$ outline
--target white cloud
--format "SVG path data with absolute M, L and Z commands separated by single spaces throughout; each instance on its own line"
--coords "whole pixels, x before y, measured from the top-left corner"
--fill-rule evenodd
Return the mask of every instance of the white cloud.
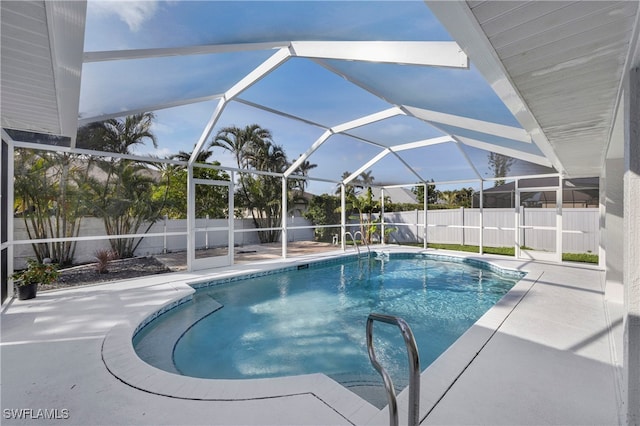
M 115 14 L 124 22 L 128 25 L 129 29 L 133 32 L 137 32 L 145 22 L 151 18 L 156 12 L 158 8 L 158 0 L 127 1 L 105 0 L 92 2 L 92 9 L 95 13 L 108 15 Z

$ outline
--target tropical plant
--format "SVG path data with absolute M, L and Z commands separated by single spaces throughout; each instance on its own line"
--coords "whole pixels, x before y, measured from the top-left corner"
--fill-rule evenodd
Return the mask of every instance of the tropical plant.
M 232 153 L 236 160 L 239 169 L 270 172 L 280 174 L 286 170 L 289 164 L 285 153 L 282 147 L 273 143 L 271 132 L 254 124 L 244 128 L 232 127 L 227 127 L 220 130 L 211 142 L 210 147 L 220 147 Z M 282 207 L 282 178 L 274 175 L 243 172 L 239 175 L 236 205 L 250 213 L 255 226 L 259 229 L 258 234 L 262 243 L 279 241 L 280 230 L 276 229 L 281 223 L 283 214 Z
M 94 252 L 94 256 L 97 260 L 96 267 L 96 272 L 100 274 L 104 274 L 108 272 L 108 262 L 118 258 L 118 254 L 111 250 L 105 249 L 99 249 Z
M 427 184 L 427 204 L 435 204 L 438 200 L 441 194 L 436 188 L 436 186 L 432 184 Z M 412 191 L 416 196 L 418 203 L 423 204 L 424 202 L 424 185 L 418 185 L 414 187 L 413 186 Z M 433 183 L 435 180 L 431 179 L 429 182 Z
M 489 167 L 493 172 L 495 178 L 501 178 L 506 177 L 511 167 L 516 161 L 514 158 L 506 156 L 505 155 L 493 152 L 488 153 L 488 163 Z M 494 187 L 502 185 L 506 182 L 504 179 L 499 179 L 494 182 Z
M 355 196 L 356 192 L 356 186 L 354 185 L 346 185 L 345 188 L 345 196 L 347 199 L 352 196 Z M 350 175 L 351 177 L 351 172 L 347 171 L 344 171 L 341 177 L 341 181 L 343 181 L 349 177 Z M 337 185 L 335 192 L 336 196 L 341 194 L 341 185 Z
M 271 141 L 272 136 L 270 131 L 261 127 L 255 123 L 242 128 L 233 126 L 224 128 L 219 131 L 211 142 L 209 147 L 220 147 L 230 152 L 234 155 L 238 168 L 243 169 L 248 169 L 250 156 L 247 154 L 253 144 Z
M 187 192 L 188 180 L 188 173 L 185 165 L 179 165 L 163 163 L 157 163 L 156 167 L 162 175 L 162 181 L 154 187 L 152 198 L 156 201 L 162 201 L 163 205 L 162 214 L 174 219 L 181 219 L 186 218 L 188 196 Z M 212 185 L 198 185 L 197 190 L 197 197 L 195 209 L 196 217 L 202 218 L 208 216 L 214 218 L 224 217 L 227 213 L 228 207 L 228 192 L 223 188 Z M 211 150 L 203 150 L 197 155 L 193 170 L 194 178 L 199 179 L 221 181 L 229 181 L 230 177 L 226 172 L 206 167 L 199 167 L 198 164 L 210 164 L 216 166 L 221 166 L 217 160 L 209 163 L 209 159 L 213 154 Z M 169 158 L 186 162 L 190 159 L 192 153 L 181 151 L 177 154 L 173 155 Z
M 296 175 L 304 177 L 308 177 L 309 171 L 317 167 L 317 164 L 310 163 L 308 160 L 304 160 L 292 174 L 292 176 Z M 308 183 L 306 179 L 297 179 L 293 181 L 295 182 L 294 186 L 300 193 L 304 193 Z
M 84 183 L 87 172 L 87 161 L 77 154 L 21 149 L 16 152 L 14 164 L 14 177 L 15 211 L 22 217 L 29 239 L 63 238 L 76 237 L 79 232 L 82 216 L 86 214 L 85 189 Z M 40 263 L 47 257 L 60 264 L 67 265 L 72 263 L 76 245 L 76 241 L 57 241 L 48 243 L 36 243 L 32 244 L 36 258 Z
M 306 210 L 302 215 L 309 220 L 315 225 L 339 225 L 341 221 L 340 207 L 341 201 L 339 197 L 327 194 L 317 195 L 312 197 Z M 331 236 L 332 232 L 331 228 L 323 228 L 314 229 L 314 236 L 317 241 L 323 241 L 327 242 L 331 241 Z
M 11 277 L 16 281 L 16 286 L 24 286 L 32 284 L 48 284 L 56 280 L 59 275 L 56 264 L 50 263 L 41 263 L 34 259 L 27 259 L 27 268 L 23 270 L 15 272 Z
M 87 179 L 87 185 L 93 197 L 92 207 L 95 216 L 102 218 L 108 235 L 124 235 L 139 232 L 143 224 L 148 225 L 142 233 L 147 233 L 153 223 L 159 219 L 162 208 L 160 203 L 152 198 L 152 191 L 155 181 L 146 165 L 135 161 L 115 156 L 96 160 L 94 164 L 102 171 L 103 178 L 91 177 Z M 111 119 L 87 126 L 81 133 L 86 139 L 83 144 L 90 147 L 97 144 L 103 151 L 121 154 L 131 154 L 135 146 L 142 145 L 149 141 L 157 148 L 156 136 L 150 130 L 154 117 L 154 113 L 142 113 L 129 116 L 123 119 Z M 125 238 L 110 238 L 111 248 L 122 257 L 132 257 L 142 238 Z
M 152 200 L 152 192 L 155 181 L 148 173 L 148 169 L 143 165 L 127 160 L 115 162 L 109 162 L 98 160 L 98 165 L 106 172 L 118 177 L 104 181 L 94 178 L 88 179 L 87 183 L 91 190 L 96 196 L 93 206 L 93 212 L 95 216 L 102 218 L 108 235 L 124 235 L 138 233 L 143 224 L 147 223 L 146 233 L 152 224 L 159 219 L 162 208 L 161 202 Z M 132 257 L 143 238 L 124 238 L 110 238 L 111 248 L 123 258 Z
M 458 194 L 457 191 L 451 190 L 446 190 L 441 192 L 441 200 L 448 206 L 455 206 L 457 201 Z
M 372 230 L 376 229 L 372 227 L 373 219 L 372 214 L 375 210 L 379 211 L 378 203 L 374 202 L 373 198 L 367 194 L 350 197 L 347 201 L 347 208 L 357 211 L 360 226 L 360 230 L 366 243 L 369 244 L 371 241 Z

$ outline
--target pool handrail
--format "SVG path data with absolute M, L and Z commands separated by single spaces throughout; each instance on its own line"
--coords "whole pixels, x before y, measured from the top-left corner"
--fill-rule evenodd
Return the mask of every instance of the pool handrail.
M 366 240 L 363 235 L 363 233 L 359 230 L 354 233 L 352 238 L 354 238 L 359 234 L 360 234 L 361 238 L 361 240 L 365 245 L 367 247 L 368 253 L 368 257 L 370 257 L 371 251 L 369 246 Z M 355 239 L 354 240 L 354 245 L 355 243 Z
M 379 321 L 398 326 L 404 339 L 407 350 L 409 362 L 409 389 L 408 426 L 418 426 L 420 422 L 419 415 L 420 385 L 420 364 L 419 355 L 414 336 L 408 324 L 402 318 L 385 314 L 371 313 L 368 317 L 366 325 L 366 338 L 368 354 L 372 364 L 382 377 L 387 394 L 389 409 L 390 426 L 398 426 L 398 414 L 397 399 L 391 378 L 382 365 L 378 362 L 373 345 L 373 321 Z
M 358 255 L 359 258 L 360 256 L 360 250 L 355 239 L 354 235 L 349 231 L 348 231 L 344 233 L 345 238 L 347 237 L 345 236 L 350 236 L 357 251 Z

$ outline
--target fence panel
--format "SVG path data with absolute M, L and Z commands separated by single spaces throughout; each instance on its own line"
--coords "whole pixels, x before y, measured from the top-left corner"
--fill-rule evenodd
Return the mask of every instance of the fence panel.
M 463 228 L 462 227 L 480 227 L 480 213 L 479 209 L 462 208 L 445 210 L 431 210 L 427 211 L 428 241 L 433 243 L 479 245 L 479 229 Z M 599 210 L 595 208 L 563 208 L 563 251 L 576 253 L 597 252 L 599 241 Z M 483 209 L 483 223 L 484 227 L 483 244 L 490 247 L 512 247 L 515 243 L 515 214 L 512 208 Z M 421 233 L 415 224 L 422 224 L 423 211 L 385 213 L 385 222 L 402 223 L 407 225 L 394 225 L 398 229 L 391 234 L 391 240 L 400 243 L 409 243 L 422 242 Z M 555 250 L 555 233 L 551 231 L 527 229 L 524 233 L 524 245 L 539 250 Z M 524 225 L 549 226 L 554 227 L 556 222 L 555 209 L 529 208 L 524 213 Z
M 162 235 L 144 237 L 135 251 L 136 256 L 154 255 L 165 252 L 172 252 L 187 251 L 187 235 Z M 109 240 L 105 239 L 77 241 L 74 259 L 75 264 L 95 262 L 94 254 L 101 249 L 110 250 Z M 241 246 L 260 243 L 258 235 L 251 219 L 234 219 L 234 225 L 235 233 L 234 237 L 236 246 Z M 187 232 L 187 219 L 171 219 L 169 220 L 161 220 L 153 224 L 149 230 L 149 234 L 162 233 Z M 105 236 L 106 232 L 102 219 L 91 217 L 82 218 L 80 230 L 78 237 Z M 26 267 L 26 259 L 36 257 L 31 244 L 20 244 L 14 246 L 14 268 L 19 269 Z M 289 241 L 313 241 L 314 229 L 289 229 Z M 15 218 L 14 223 L 14 240 L 29 240 L 23 219 Z M 223 219 L 197 219 L 196 226 L 201 227 L 222 227 L 227 226 L 227 221 Z M 215 237 L 216 231 L 209 231 L 208 247 L 217 247 L 223 244 L 227 244 L 226 235 L 221 239 Z M 207 245 L 205 239 L 205 232 L 196 235 L 196 248 L 203 248 Z M 311 226 L 310 222 L 304 218 L 295 217 L 295 226 Z M 146 228 L 144 224 L 139 231 L 143 232 Z
M 563 252 L 568 253 L 598 253 L 599 243 L 599 210 L 592 208 L 563 208 L 563 228 L 565 232 L 563 234 Z

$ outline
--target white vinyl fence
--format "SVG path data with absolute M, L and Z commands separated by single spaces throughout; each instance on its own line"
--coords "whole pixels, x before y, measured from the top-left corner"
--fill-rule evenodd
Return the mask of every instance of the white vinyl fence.
M 164 234 L 159 236 L 148 236 L 144 237 L 134 253 L 138 256 L 153 255 L 168 252 L 187 251 L 187 219 L 181 219 L 159 220 L 149 229 L 148 234 Z M 110 249 L 109 241 L 105 239 L 91 239 L 76 242 L 74 263 L 78 264 L 82 263 L 95 262 L 94 254 L 101 249 Z M 234 223 L 235 235 L 235 246 L 241 246 L 260 243 L 258 234 L 251 219 L 235 219 Z M 227 232 L 221 233 L 217 231 L 208 231 L 208 239 L 206 232 L 196 232 L 196 248 L 215 248 L 227 243 Z M 82 219 L 79 237 L 105 236 L 106 233 L 102 219 L 90 217 Z M 14 248 L 14 268 L 19 269 L 25 267 L 27 259 L 35 257 L 31 244 L 16 244 Z M 295 229 L 288 232 L 289 241 L 308 241 L 313 240 L 313 229 Z M 14 240 L 29 240 L 23 220 L 16 218 L 14 222 Z M 197 228 L 212 227 L 225 227 L 228 222 L 224 219 L 196 219 Z M 294 226 L 308 226 L 312 224 L 304 218 L 296 217 Z M 163 235 L 172 233 L 184 233 L 184 235 Z M 139 229 L 140 233 L 144 232 L 146 226 Z M 223 233 L 225 238 L 216 238 Z
M 446 210 L 428 210 L 427 215 L 428 231 L 427 242 L 437 243 L 479 245 L 480 209 L 461 208 Z M 599 241 L 599 212 L 597 208 L 563 208 L 563 252 L 584 253 L 588 252 L 597 253 Z M 187 247 L 187 220 L 161 220 L 153 225 L 147 233 L 163 235 L 145 237 L 136 250 L 136 255 L 152 255 L 167 252 L 185 251 Z M 515 216 L 513 209 L 483 209 L 484 228 L 483 246 L 500 247 L 511 247 L 516 243 L 514 230 Z M 385 213 L 386 228 L 395 228 L 388 238 L 389 243 L 422 243 L 423 210 Z M 98 249 L 110 249 L 108 239 L 89 239 L 77 242 L 74 263 L 95 262 L 94 254 Z M 555 250 L 555 232 L 527 229 L 524 234 L 523 245 L 538 250 Z M 251 219 L 236 219 L 234 224 L 235 230 L 235 246 L 241 246 L 259 243 L 258 235 Z M 524 225 L 555 226 L 555 209 L 530 208 L 524 212 Z M 196 234 L 196 248 L 215 247 L 227 244 L 226 232 L 210 231 L 207 240 L 203 231 Z M 83 218 L 79 237 L 106 236 L 102 220 L 95 218 Z M 35 256 L 31 244 L 19 244 L 14 246 L 15 269 L 23 268 L 27 258 Z M 288 235 L 289 241 L 311 241 L 315 238 L 313 228 L 303 229 L 289 229 Z M 14 240 L 28 240 L 23 219 L 14 219 Z M 226 220 L 197 219 L 196 227 L 206 227 L 226 226 Z M 289 222 L 290 227 L 312 226 L 309 221 L 301 217 L 295 217 L 295 223 Z M 185 235 L 164 235 L 179 232 Z M 223 233 L 224 238 L 218 238 Z
M 434 243 L 479 245 L 479 237 L 480 213 L 479 209 L 461 208 L 444 210 L 428 210 L 427 215 L 427 241 Z M 599 210 L 595 208 L 563 208 L 563 253 L 597 253 L 599 244 Z M 484 230 L 483 245 L 492 247 L 515 246 L 515 214 L 512 208 L 502 209 L 483 209 Z M 385 224 L 394 223 L 386 226 L 396 228 L 390 235 L 390 242 L 406 243 L 411 242 L 422 242 L 422 229 L 423 219 L 423 211 L 385 213 Z M 530 229 L 526 229 L 521 244 L 537 250 L 555 250 L 555 233 L 551 231 Z M 544 226 L 555 227 L 555 208 L 529 208 L 524 211 L 523 225 Z

